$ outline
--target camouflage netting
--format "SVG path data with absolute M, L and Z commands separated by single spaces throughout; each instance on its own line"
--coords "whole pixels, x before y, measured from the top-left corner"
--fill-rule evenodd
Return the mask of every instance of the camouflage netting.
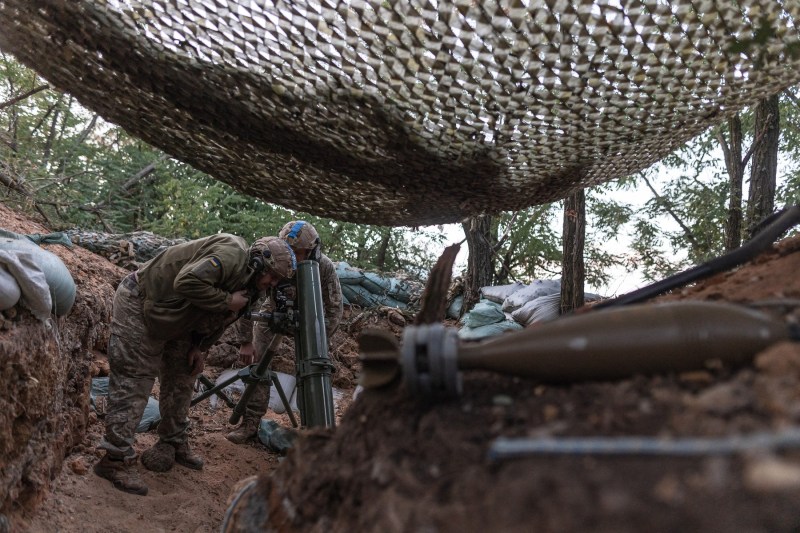
M 651 164 L 725 115 L 794 84 L 800 79 L 800 0 L 541 0 L 488 2 L 457 0 L 399 2 L 369 1 L 256 2 L 247 0 L 0 0 L 0 45 L 88 107 L 154 145 L 245 192 L 288 207 L 345 220 L 395 225 L 416 225 L 455 221 L 470 214 L 516 209 L 564 197 L 574 189 L 626 175 Z

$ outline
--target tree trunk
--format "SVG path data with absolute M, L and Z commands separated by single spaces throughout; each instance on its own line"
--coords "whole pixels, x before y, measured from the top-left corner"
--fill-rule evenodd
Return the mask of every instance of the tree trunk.
M 777 159 L 779 144 L 779 118 L 778 95 L 774 95 L 760 102 L 756 108 L 754 132 L 765 132 L 754 149 L 747 208 L 746 226 L 748 235 L 751 239 L 753 234 L 758 231 L 759 222 L 774 212 L 774 200 L 776 185 Z
M 387 229 L 385 234 L 381 236 L 381 241 L 378 247 L 378 250 L 375 262 L 376 267 L 380 271 L 385 271 L 385 266 L 388 248 L 391 240 L 392 234 L 391 229 Z
M 462 223 L 469 249 L 467 273 L 465 279 L 464 300 L 462 308 L 462 314 L 468 311 L 480 298 L 480 289 L 484 286 L 491 285 L 493 274 L 492 254 L 493 240 L 491 232 L 492 217 L 488 215 L 482 215 L 471 217 Z
M 562 240 L 563 244 L 563 257 L 561 285 L 561 301 L 560 308 L 562 314 L 568 313 L 584 305 L 584 282 L 585 278 L 584 257 L 585 231 L 585 192 L 582 188 L 564 200 L 564 215 Z
M 729 177 L 729 186 L 730 192 L 728 214 L 725 229 L 725 248 L 727 252 L 740 247 L 742 232 L 742 199 L 744 164 L 742 157 L 742 126 L 740 118 L 737 113 L 727 121 L 730 134 L 730 143 L 726 142 L 720 131 L 719 136 L 719 141 L 725 157 L 725 162 Z

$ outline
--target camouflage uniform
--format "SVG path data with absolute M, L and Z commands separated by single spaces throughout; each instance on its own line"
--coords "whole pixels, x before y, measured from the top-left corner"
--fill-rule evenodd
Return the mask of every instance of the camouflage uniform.
M 117 289 L 114 299 L 109 354 L 111 369 L 105 435 L 100 447 L 114 458 L 134 457 L 134 433 L 148 400 L 155 378 L 159 376 L 161 421 L 157 428 L 161 441 L 176 445 L 186 443 L 187 417 L 192 395 L 194 379 L 187 355 L 193 345 L 204 351 L 215 342 L 233 316 L 228 307 L 233 293 L 246 287 L 252 273 L 248 265 L 248 245 L 242 238 L 225 234 L 220 234 L 171 247 L 143 266 L 139 272 L 127 276 Z
M 338 327 L 341 320 L 343 309 L 341 286 L 333 263 L 325 254 L 320 254 L 319 265 L 326 332 L 330 347 L 330 339 Z M 257 322 L 241 319 L 235 325 L 238 339 L 240 343 L 254 343 L 256 363 L 264 353 L 275 335 L 269 328 L 266 322 Z M 260 384 L 256 388 L 247 406 L 245 417 L 258 420 L 267 412 L 270 395 L 270 387 L 266 384 Z M 260 311 L 272 312 L 274 304 L 274 292 L 260 303 Z

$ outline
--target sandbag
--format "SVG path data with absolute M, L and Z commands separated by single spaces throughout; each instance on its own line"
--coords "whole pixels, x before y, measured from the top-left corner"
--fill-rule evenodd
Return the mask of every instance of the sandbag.
M 276 372 L 277 378 L 285 394 L 288 402 L 291 399 L 296 387 L 296 377 L 292 375 L 280 372 Z M 274 412 L 278 414 L 282 414 L 286 412 L 285 407 L 273 383 L 271 386 L 269 401 L 269 407 Z
M 446 314 L 447 317 L 455 320 L 459 319 L 460 312 L 463 305 L 464 295 L 457 295 L 453 300 L 448 307 Z
M 511 313 L 520 308 L 526 303 L 542 296 L 546 296 L 551 294 L 560 292 L 560 280 L 536 280 L 527 286 L 514 292 L 503 301 L 502 310 Z
M 21 296 L 21 292 L 20 287 L 15 278 L 8 271 L 4 266 L 0 265 L 0 311 L 8 309 L 16 305 Z
M 335 270 L 341 285 L 360 285 L 364 277 L 364 273 L 345 262 L 343 261 L 335 263 Z
M 14 279 L 19 289 L 21 302 L 39 319 L 44 321 L 50 317 L 52 308 L 52 299 L 49 286 L 44 273 L 35 260 L 34 255 L 26 251 L 0 249 L 0 262 Z
M 411 285 L 406 281 L 401 280 L 397 278 L 389 278 L 390 285 L 386 294 L 391 297 L 400 302 L 408 304 L 413 297 Z
M 503 321 L 476 327 L 463 327 L 458 332 L 458 337 L 463 340 L 478 340 L 502 334 L 507 331 L 522 330 L 523 326 L 512 320 L 503 320 Z
M 361 281 L 361 285 L 374 294 L 382 295 L 387 293 L 391 287 L 391 282 L 389 278 L 385 278 L 373 272 L 364 272 L 364 277 Z
M 378 306 L 377 296 L 361 285 L 343 284 L 341 286 L 343 295 L 345 296 L 352 305 L 357 305 L 366 308 L 370 308 Z
M 546 296 L 542 296 L 526 303 L 521 307 L 512 313 L 512 318 L 521 325 L 526 326 L 538 322 L 544 322 L 552 320 L 558 317 L 560 313 L 560 302 L 561 298 L 560 291 Z
M 516 283 L 506 285 L 481 287 L 481 291 L 482 297 L 498 304 L 502 304 L 504 300 L 516 292 L 526 287 L 526 285 L 520 282 L 514 282 Z
M 15 239 L 0 237 L 0 250 L 19 252 L 26 252 L 31 254 L 35 263 L 44 274 L 50 293 L 53 312 L 58 316 L 66 315 L 71 309 L 75 301 L 76 293 L 75 283 L 69 271 L 58 256 L 24 239 Z
M 561 296 L 560 291 L 555 293 L 537 298 L 526 303 L 523 306 L 511 313 L 511 317 L 517 322 L 525 326 L 537 323 L 547 322 L 556 319 L 560 314 L 560 302 Z M 586 293 L 584 297 L 584 303 L 595 301 L 602 298 L 598 294 Z
M 474 328 L 504 321 L 506 319 L 505 315 L 501 309 L 499 304 L 486 300 L 481 300 L 474 306 L 472 310 L 464 315 L 461 321 L 464 326 L 468 328 Z

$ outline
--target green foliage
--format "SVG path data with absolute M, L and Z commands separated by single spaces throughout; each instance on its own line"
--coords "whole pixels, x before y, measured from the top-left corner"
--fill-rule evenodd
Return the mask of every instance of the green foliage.
M 645 189 L 645 183 L 650 183 L 649 199 L 640 206 L 631 207 L 630 220 L 633 255 L 630 268 L 640 269 L 646 280 L 654 281 L 694 265 L 707 261 L 724 253 L 725 226 L 730 202 L 729 179 L 716 136 L 716 129 L 712 128 L 674 152 L 650 169 L 613 185 L 619 190 Z M 780 102 L 781 124 L 781 136 L 779 158 L 783 171 L 777 178 L 776 206 L 800 204 L 800 112 L 797 97 L 798 91 L 796 87 L 785 92 Z M 743 153 L 747 152 L 756 136 L 753 112 L 747 110 L 740 115 L 744 132 Z M 747 181 L 745 177 L 745 199 Z M 724 124 L 721 129 L 726 132 Z
M 528 282 L 534 279 L 550 278 L 560 273 L 561 257 L 560 234 L 554 231 L 553 224 L 560 212 L 558 203 L 528 208 L 517 213 L 503 213 L 494 219 L 493 231 L 496 242 L 505 235 L 507 236 L 498 250 L 495 259 L 496 268 L 494 276 L 495 284 L 504 284 L 512 280 Z
M 249 240 L 276 233 L 287 220 L 308 219 L 320 233 L 325 253 L 335 260 L 344 260 L 360 268 L 425 275 L 448 242 L 441 228 L 414 230 L 341 222 L 292 211 L 252 198 L 179 162 L 86 111 L 69 96 L 50 90 L 39 90 L 46 82 L 8 56 L 0 54 L 0 103 L 28 93 L 26 97 L 0 109 L 0 179 L 5 201 L 40 213 L 54 230 L 69 227 L 115 232 L 149 230 L 165 236 L 194 238 L 219 232 L 237 233 Z M 729 196 L 727 176 L 718 146 L 715 129 L 710 129 L 645 172 L 587 191 L 586 280 L 595 287 L 610 283 L 610 269 L 641 270 L 646 279 L 655 280 L 722 253 Z M 564 209 L 559 202 L 494 216 L 493 236 L 499 244 L 494 257 L 496 283 L 560 277 L 561 265 L 561 225 Z M 800 203 L 800 111 L 797 88 L 791 88 L 781 98 L 781 159 L 784 172 L 779 178 L 776 205 Z M 741 113 L 746 151 L 754 137 L 753 113 Z M 630 231 L 630 250 L 618 252 L 608 244 Z M 650 198 L 638 206 L 621 200 L 636 189 Z M 755 35 L 754 43 L 767 33 Z

